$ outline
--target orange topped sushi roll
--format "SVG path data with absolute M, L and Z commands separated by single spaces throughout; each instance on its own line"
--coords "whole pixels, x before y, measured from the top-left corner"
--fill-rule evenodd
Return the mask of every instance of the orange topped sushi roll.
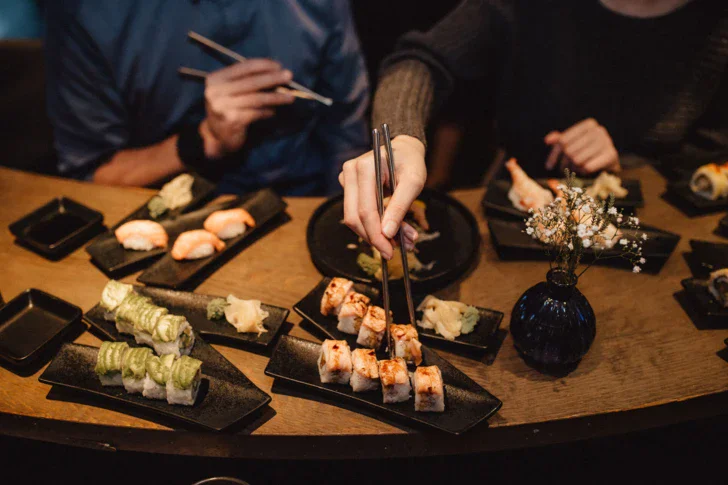
M 221 239 L 228 239 L 242 235 L 245 231 L 246 227 L 255 227 L 256 224 L 254 218 L 245 210 L 241 208 L 237 208 L 227 210 L 215 211 L 207 217 L 203 225 L 206 230 L 216 235 Z
M 216 251 L 220 251 L 225 248 L 225 243 L 213 234 L 205 230 L 193 230 L 182 233 L 175 242 L 170 255 L 176 260 L 193 259 L 198 259 L 207 257 L 211 255 Z

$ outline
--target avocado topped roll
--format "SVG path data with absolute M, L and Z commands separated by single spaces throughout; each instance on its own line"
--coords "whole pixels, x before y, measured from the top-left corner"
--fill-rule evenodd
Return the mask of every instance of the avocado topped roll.
M 122 361 L 122 378 L 123 384 L 128 393 L 134 394 L 143 392 L 144 381 L 146 374 L 146 360 L 153 355 L 152 350 L 146 347 L 140 347 L 136 348 L 131 348 L 126 352 Z
M 117 308 L 115 317 L 116 327 L 118 332 L 124 334 L 134 335 L 134 324 L 140 311 L 142 310 L 145 305 L 151 302 L 150 298 L 139 295 L 133 292 L 128 294 Z
M 141 307 L 135 316 L 134 321 L 134 335 L 137 343 L 146 345 L 153 346 L 153 342 L 152 335 L 157 324 L 161 318 L 169 313 L 167 309 L 148 303 Z
M 154 356 L 150 356 L 146 362 L 146 374 L 142 393 L 145 398 L 156 399 L 165 400 L 167 395 L 166 385 L 173 364 L 175 360 L 175 354 L 168 354 L 160 357 Z
M 187 356 L 182 356 L 173 363 L 166 383 L 167 401 L 170 404 L 179 404 L 191 406 L 195 402 L 201 381 L 201 361 Z
M 97 362 L 94 370 L 99 377 L 102 386 L 122 386 L 122 361 L 125 353 L 129 348 L 128 344 L 124 342 L 114 342 L 106 341 L 102 343 L 97 356 Z
M 173 354 L 178 357 L 181 355 L 189 355 L 195 340 L 194 334 L 191 327 L 184 316 L 171 315 L 167 314 L 160 318 L 155 327 L 152 336 L 152 342 L 155 351 L 158 355 Z
M 124 284 L 114 280 L 110 280 L 105 286 L 101 296 L 100 305 L 105 311 L 104 318 L 110 321 L 114 320 L 114 313 L 118 307 L 129 294 L 132 293 L 133 289 L 132 285 Z

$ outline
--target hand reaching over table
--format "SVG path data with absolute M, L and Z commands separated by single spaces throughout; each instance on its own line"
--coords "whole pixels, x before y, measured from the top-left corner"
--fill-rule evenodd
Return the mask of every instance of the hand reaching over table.
M 393 257 L 393 245 L 391 240 L 396 234 L 398 229 L 402 225 L 406 241 L 406 249 L 411 250 L 417 237 L 417 231 L 403 220 L 410 207 L 422 190 L 426 179 L 425 154 L 424 144 L 416 138 L 400 134 L 391 141 L 394 152 L 395 169 L 397 176 L 397 187 L 380 221 L 377 207 L 376 178 L 373 153 L 370 151 L 359 157 L 346 162 L 339 177 L 339 181 L 344 189 L 344 221 L 346 225 L 376 248 L 387 260 Z M 385 186 L 389 185 L 389 175 L 386 163 L 386 154 L 382 154 L 382 175 Z
M 553 131 L 546 135 L 544 139 L 545 143 L 553 147 L 546 161 L 546 168 L 551 171 L 559 164 L 561 170 L 568 168 L 580 174 L 590 174 L 606 170 L 615 172 L 621 170 L 619 155 L 607 130 L 593 118 L 588 118 L 577 123 L 563 132 Z
M 200 126 L 200 132 L 204 140 L 205 155 L 209 158 L 218 158 L 241 149 L 245 142 L 249 126 L 257 121 L 272 117 L 276 107 L 293 103 L 295 99 L 291 94 L 267 91 L 273 88 L 286 84 L 292 80 L 292 72 L 283 69 L 279 63 L 268 59 L 250 59 L 250 60 L 232 65 L 209 74 L 206 79 L 205 98 L 207 116 Z

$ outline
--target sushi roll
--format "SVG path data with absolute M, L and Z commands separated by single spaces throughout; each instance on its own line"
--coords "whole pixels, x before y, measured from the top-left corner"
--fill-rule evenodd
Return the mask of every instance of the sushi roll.
M 246 229 L 246 225 L 249 227 L 255 227 L 255 220 L 247 211 L 241 208 L 235 208 L 235 209 L 216 211 L 209 215 L 204 222 L 203 226 L 205 230 L 216 235 L 221 239 L 230 239 L 242 235 Z
M 363 319 L 358 333 L 357 344 L 361 345 L 365 347 L 375 349 L 379 347 L 385 333 L 386 327 L 385 309 L 374 305 L 368 307 L 367 312 Z
M 689 186 L 694 193 L 699 196 L 709 200 L 716 200 L 728 196 L 728 177 L 725 169 L 714 163 L 709 163 L 698 168 L 692 175 Z
M 118 307 L 116 311 L 115 318 L 116 328 L 119 333 L 125 334 L 134 335 L 134 324 L 140 312 L 147 304 L 151 303 L 151 299 L 132 292 L 130 292 Z
M 414 389 L 415 397 L 415 411 L 426 412 L 443 412 L 445 408 L 444 395 L 444 388 L 442 376 L 440 369 L 436 366 L 423 366 L 416 369 L 412 378 L 412 385 Z
M 134 333 L 135 341 L 139 344 L 153 346 L 153 342 L 152 335 L 157 324 L 161 318 L 169 313 L 168 309 L 151 304 L 146 304 L 141 307 L 135 316 L 134 323 Z
M 157 355 L 172 354 L 178 357 L 181 355 L 189 355 L 194 344 L 195 338 L 191 327 L 184 316 L 180 316 L 167 314 L 160 318 L 155 327 L 152 336 L 152 344 Z
M 122 380 L 125 390 L 131 394 L 142 393 L 146 374 L 146 360 L 153 355 L 152 350 L 146 347 L 139 347 L 137 348 L 130 348 L 124 355 L 122 362 Z
M 155 248 L 166 248 L 168 241 L 168 236 L 164 228 L 157 222 L 146 220 L 133 220 L 122 225 L 115 230 L 115 235 L 120 244 L 126 249 L 141 251 L 149 251 Z
M 225 247 L 225 243 L 214 234 L 205 230 L 193 230 L 184 232 L 176 239 L 171 252 L 171 256 L 176 260 L 191 260 L 209 257 L 217 251 L 221 251 Z
M 379 375 L 381 383 L 384 403 L 394 403 L 406 401 L 410 399 L 411 386 L 406 364 L 403 358 L 398 357 L 392 360 L 383 360 L 378 362 Z
M 724 268 L 711 273 L 709 280 L 708 289 L 715 299 L 724 307 L 728 307 L 728 268 Z
M 351 355 L 352 361 L 352 372 L 350 380 L 350 384 L 354 392 L 363 392 L 375 390 L 380 386 L 378 366 L 374 349 L 363 349 L 359 348 L 354 350 Z
M 334 340 L 326 339 L 321 346 L 321 352 L 318 361 L 318 368 L 322 384 L 323 383 L 348 384 L 352 373 L 352 365 L 351 352 L 347 342 L 342 340 Z
M 172 363 L 166 383 L 167 403 L 172 404 L 193 405 L 196 399 L 201 381 L 201 371 L 202 361 L 187 356 L 183 356 Z
M 416 328 L 412 325 L 400 325 L 392 324 L 390 330 L 394 343 L 395 355 L 404 359 L 406 362 L 418 365 L 422 362 L 421 344 L 418 339 L 418 334 Z
M 338 314 L 338 322 L 337 329 L 342 332 L 354 335 L 358 335 L 361 326 L 362 320 L 366 314 L 370 300 L 367 296 L 354 292 L 349 292 L 346 296 Z
M 338 315 L 340 309 L 347 294 L 352 290 L 353 282 L 344 278 L 334 277 L 327 287 L 322 298 L 321 305 L 321 312 L 324 316 L 333 315 Z
M 113 280 L 109 280 L 101 294 L 101 300 L 99 304 L 104 310 L 104 319 L 113 323 L 116 310 L 124 299 L 135 289 L 130 285 Z
M 123 386 L 122 375 L 122 365 L 124 354 L 128 351 L 129 347 L 126 342 L 114 342 L 106 341 L 102 343 L 97 356 L 97 362 L 94 370 L 99 377 L 102 386 Z
M 154 356 L 150 356 L 146 362 L 146 375 L 144 381 L 142 393 L 144 397 L 151 399 L 165 400 L 167 396 L 166 383 L 167 383 L 171 368 L 175 360 L 175 354 L 167 354 L 160 357 Z

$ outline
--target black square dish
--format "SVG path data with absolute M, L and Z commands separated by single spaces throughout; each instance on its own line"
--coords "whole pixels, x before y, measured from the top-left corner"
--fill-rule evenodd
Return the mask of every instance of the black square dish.
M 717 270 L 728 267 L 728 244 L 699 240 L 690 240 L 692 252 L 684 255 L 695 278 L 704 279 L 709 278 L 710 273 Z
M 448 347 L 451 351 L 456 352 L 460 346 L 463 350 L 480 351 L 487 351 L 495 342 L 493 338 L 497 332 L 504 315 L 498 311 L 477 307 L 480 314 L 480 320 L 472 333 L 461 335 L 454 340 L 448 340 L 430 329 L 423 329 L 418 326 L 417 330 L 421 341 Z M 324 292 L 332 278 L 324 278 L 313 290 L 293 306 L 294 311 L 325 333 L 333 338 L 347 340 L 354 349 L 357 336 L 343 333 L 337 329 L 338 318 L 332 315 L 324 316 L 320 311 L 320 303 Z M 354 290 L 371 298 L 373 304 L 381 305 L 379 291 L 371 286 L 355 283 Z M 403 297 L 397 299 L 402 305 L 392 305 L 392 310 L 395 322 L 403 322 L 408 320 L 406 304 Z M 425 296 L 414 296 L 415 308 L 423 300 Z M 417 312 L 417 316 L 421 318 L 421 312 Z
M 721 303 L 715 299 L 708 289 L 708 281 L 691 278 L 682 280 L 681 284 L 694 307 L 701 316 L 708 318 L 714 323 L 720 321 L 724 327 L 728 327 L 728 308 L 723 307 Z
M 414 410 L 414 398 L 395 404 L 383 404 L 381 390 L 358 393 L 354 393 L 349 385 L 325 384 L 321 383 L 317 365 L 321 344 L 285 335 L 281 337 L 265 370 L 266 375 L 327 395 L 344 404 L 367 407 L 384 416 L 389 416 L 412 424 L 421 425 L 457 435 L 462 434 L 477 424 L 488 419 L 500 409 L 502 402 L 467 377 L 453 376 L 453 372 L 460 373 L 456 369 L 429 349 L 423 348 L 423 365 L 437 365 L 442 372 L 445 390 L 445 411 L 440 413 L 418 412 Z
M 135 286 L 135 291 L 140 294 L 151 298 L 154 304 L 165 307 L 173 314 L 183 315 L 198 334 L 231 343 L 259 347 L 267 347 L 272 343 L 288 316 L 290 310 L 262 303 L 261 308 L 269 313 L 263 324 L 267 331 L 259 335 L 252 333 L 238 333 L 235 328 L 224 319 L 217 321 L 208 320 L 206 309 L 209 302 L 218 297 L 151 287 Z M 84 315 L 87 321 L 94 326 L 106 329 L 107 334 L 113 329 L 112 335 L 116 335 L 114 323 L 104 319 L 104 309 L 97 304 Z
M 9 226 L 11 232 L 23 246 L 28 248 L 49 259 L 56 260 L 67 255 L 89 240 L 103 229 L 103 215 L 99 212 L 85 206 L 66 197 L 59 197 L 32 212 Z
M 81 321 L 82 313 L 80 308 L 56 297 L 37 289 L 28 289 L 20 294 L 0 309 L 0 358 L 16 366 L 24 366 L 34 361 L 41 352 L 60 342 L 72 325 Z
M 720 198 L 716 200 L 710 200 L 697 195 L 690 189 L 688 179 L 683 181 L 671 182 L 667 185 L 667 191 L 664 196 L 665 199 L 690 217 L 722 211 L 728 209 L 728 198 Z
M 494 180 L 489 184 L 481 204 L 487 212 L 493 212 L 499 215 L 503 215 L 522 219 L 528 217 L 528 213 L 515 208 L 507 196 L 512 184 L 510 180 Z M 644 200 L 641 188 L 641 184 L 639 180 L 623 180 L 621 185 L 629 191 L 624 198 L 615 199 L 615 206 L 620 209 L 624 209 L 626 213 L 633 213 L 635 209 L 644 206 Z M 545 188 L 548 188 L 546 180 L 541 179 L 536 181 Z M 590 185 L 592 181 L 587 181 L 586 186 Z
M 138 281 L 147 285 L 176 289 L 187 288 L 200 282 L 202 275 L 208 275 L 218 268 L 245 247 L 264 235 L 271 228 L 276 218 L 284 213 L 287 205 L 282 198 L 270 189 L 263 189 L 247 197 L 238 205 L 248 211 L 256 221 L 256 226 L 248 229 L 241 235 L 225 241 L 225 248 L 221 251 L 203 259 L 176 261 L 168 252 L 139 276 Z M 205 219 L 201 218 L 199 230 Z M 170 249 L 174 244 L 170 239 Z
M 231 426 L 262 407 L 270 401 L 270 397 L 253 385 L 245 386 L 218 375 L 212 375 L 207 372 L 205 360 L 202 366 L 203 373 L 201 386 L 195 404 L 191 406 L 172 405 L 162 400 L 148 399 L 139 394 L 128 394 L 123 387 L 108 387 L 102 386 L 94 370 L 99 348 L 75 344 L 64 344 L 52 362 L 39 378 L 40 382 L 101 396 L 119 404 L 123 412 L 123 406 L 134 407 L 200 427 L 212 430 L 219 431 Z

